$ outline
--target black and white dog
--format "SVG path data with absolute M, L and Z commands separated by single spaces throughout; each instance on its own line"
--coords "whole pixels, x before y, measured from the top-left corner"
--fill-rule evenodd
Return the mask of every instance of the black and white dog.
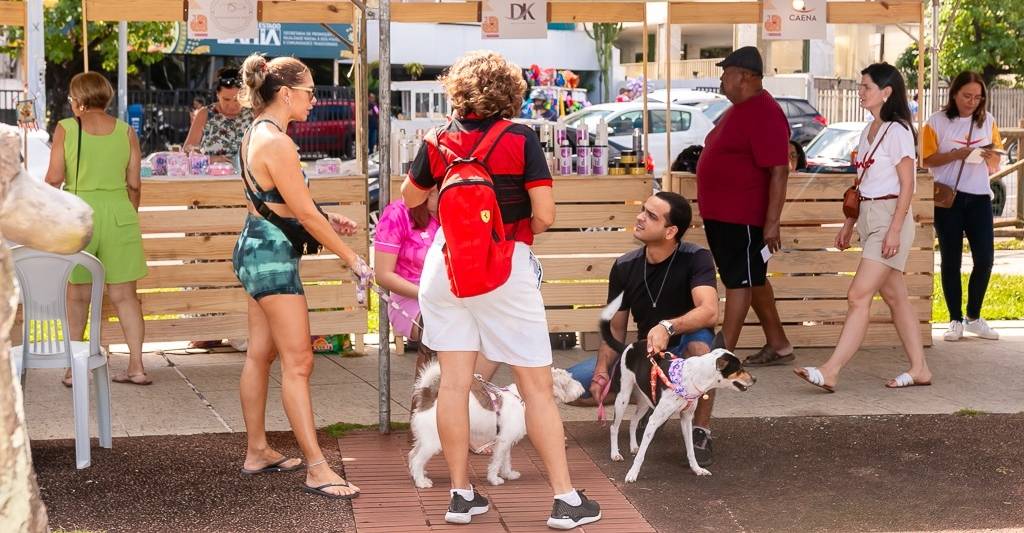
M 487 478 L 492 485 L 501 485 L 507 480 L 517 480 L 521 474 L 511 468 L 511 449 L 526 435 L 525 408 L 515 384 L 505 387 L 499 387 L 477 377 L 471 385 L 469 404 L 471 442 L 494 442 L 493 454 L 488 467 Z M 441 374 L 439 364 L 435 359 L 424 367 L 415 386 L 412 410 L 411 430 L 414 438 L 414 445 L 409 454 L 409 470 L 417 488 L 430 488 L 434 483 L 426 476 L 425 467 L 429 459 L 442 450 L 437 428 L 437 410 L 436 401 Z M 564 369 L 552 368 L 554 400 L 563 404 L 576 400 L 584 393 L 583 386 Z
M 619 296 L 602 311 L 600 327 L 604 341 L 621 355 L 619 362 L 620 388 L 615 401 L 615 416 L 610 429 L 611 457 L 612 461 L 623 461 L 618 442 L 619 427 L 631 395 L 636 398 L 636 410 L 630 424 L 630 450 L 636 457 L 624 480 L 628 483 L 635 482 L 654 434 L 673 414 L 679 412 L 689 467 L 698 477 L 712 474 L 697 464 L 693 445 L 692 420 L 698 402 L 708 391 L 718 388 L 734 388 L 743 392 L 757 381 L 745 370 L 737 357 L 727 350 L 717 349 L 705 355 L 682 359 L 648 356 L 645 338 L 627 346 L 612 335 L 610 321 L 621 305 L 623 294 Z M 635 434 L 639 421 L 650 409 L 654 409 L 638 447 Z

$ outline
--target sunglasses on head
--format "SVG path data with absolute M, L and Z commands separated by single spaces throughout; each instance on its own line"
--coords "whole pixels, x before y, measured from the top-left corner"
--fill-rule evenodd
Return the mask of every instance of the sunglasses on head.
M 218 79 L 218 88 L 239 88 L 241 85 L 241 80 L 236 77 L 226 77 Z

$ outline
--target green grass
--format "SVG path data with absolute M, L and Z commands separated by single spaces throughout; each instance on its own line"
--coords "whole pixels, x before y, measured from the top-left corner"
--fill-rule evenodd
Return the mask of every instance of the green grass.
M 991 278 L 982 309 L 983 318 L 990 320 L 1019 320 L 1024 318 L 1024 276 L 1018 275 L 993 274 Z M 949 321 L 949 314 L 947 310 L 944 296 L 942 292 L 940 274 L 934 276 L 933 322 L 940 323 Z M 963 274 L 961 280 L 964 305 L 966 305 L 967 286 L 968 274 Z
M 969 408 L 962 408 L 954 413 L 955 416 L 968 417 L 973 417 L 987 414 L 986 412 Z
M 995 250 L 1024 250 L 1024 240 L 1020 239 L 1006 239 L 1004 240 L 997 240 L 995 243 Z
M 369 430 L 377 430 L 379 426 L 376 424 L 370 425 L 340 422 L 321 428 L 333 438 L 340 438 L 351 432 Z M 409 428 L 408 422 L 401 422 L 391 421 L 390 426 L 392 430 L 405 430 Z
M 371 333 L 379 333 L 379 297 L 377 293 L 370 289 L 369 294 L 368 325 L 368 331 Z

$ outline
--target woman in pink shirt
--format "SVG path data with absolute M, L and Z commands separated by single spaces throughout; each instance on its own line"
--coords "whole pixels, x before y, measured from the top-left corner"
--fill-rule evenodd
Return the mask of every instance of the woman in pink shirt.
M 430 195 L 428 201 L 412 209 L 408 208 L 401 199 L 392 202 L 385 208 L 377 225 L 374 243 L 377 284 L 391 292 L 392 305 L 388 307 L 388 317 L 395 334 L 419 342 L 422 331 L 409 317 L 414 317 L 420 324 L 418 297 L 420 278 L 426 254 L 440 225 L 437 219 L 437 191 Z M 418 378 L 419 368 L 429 360 L 431 352 L 422 345 L 419 350 L 416 372 Z

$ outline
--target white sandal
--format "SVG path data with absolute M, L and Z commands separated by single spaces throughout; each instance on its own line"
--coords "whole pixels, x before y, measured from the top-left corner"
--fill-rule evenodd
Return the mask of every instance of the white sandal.
M 830 393 L 835 393 L 834 387 L 826 384 L 823 376 L 819 369 L 815 367 L 803 367 L 794 369 L 794 373 L 809 383 L 825 390 Z

